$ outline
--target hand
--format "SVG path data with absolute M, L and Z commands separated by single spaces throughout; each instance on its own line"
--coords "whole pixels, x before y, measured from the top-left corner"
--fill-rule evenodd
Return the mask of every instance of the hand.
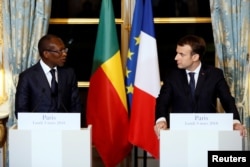
M 160 130 L 163 129 L 167 129 L 167 123 L 164 121 L 160 121 L 159 123 L 158 121 L 154 127 L 155 134 L 156 134 L 159 139 L 160 137 Z
M 245 126 L 240 123 L 234 123 L 233 126 L 234 131 L 235 130 L 239 130 L 240 131 L 240 135 L 243 137 L 244 137 L 248 134 L 247 133 Z

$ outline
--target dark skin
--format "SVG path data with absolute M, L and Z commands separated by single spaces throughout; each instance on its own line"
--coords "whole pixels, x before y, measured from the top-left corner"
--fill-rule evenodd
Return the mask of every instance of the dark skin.
M 65 46 L 63 42 L 60 38 L 52 38 L 49 42 L 47 46 L 47 50 L 45 50 L 43 51 L 43 55 L 41 55 L 42 60 L 50 67 L 53 68 L 56 66 L 58 66 L 60 67 L 64 65 L 66 61 L 67 53 L 64 49 L 65 49 Z

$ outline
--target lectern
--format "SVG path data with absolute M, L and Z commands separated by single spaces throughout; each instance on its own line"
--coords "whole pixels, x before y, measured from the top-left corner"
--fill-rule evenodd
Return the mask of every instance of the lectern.
M 206 116 L 202 115 L 202 118 L 209 118 L 205 120 L 197 120 L 192 119 L 198 114 L 194 115 L 179 115 L 181 119 L 186 118 L 184 122 L 179 122 L 179 124 L 187 124 L 187 126 L 183 126 L 183 128 L 177 127 L 177 129 L 163 130 L 160 131 L 160 167 L 207 167 L 208 161 L 208 151 L 238 151 L 242 150 L 242 138 L 239 131 L 227 130 L 218 130 L 213 128 L 209 130 L 209 127 L 214 126 L 215 122 L 218 125 L 223 124 L 217 120 L 212 120 L 213 117 L 209 116 L 211 115 Z M 198 126 L 201 125 L 206 129 L 203 130 Z M 191 125 L 198 125 L 194 127 L 193 126 L 190 130 Z M 230 127 L 232 130 L 232 123 Z M 187 117 L 191 116 L 191 119 Z M 200 116 L 196 118 L 201 118 Z
M 72 129 L 66 129 L 66 130 L 54 128 L 50 129 L 19 129 L 15 126 L 11 127 L 9 131 L 9 165 L 12 167 L 69 167 L 69 166 L 76 167 L 91 167 L 91 160 L 92 156 L 91 149 L 91 125 L 87 126 L 89 127 L 76 130 Z M 43 123 L 53 123 L 52 121 L 48 122 L 41 122 Z

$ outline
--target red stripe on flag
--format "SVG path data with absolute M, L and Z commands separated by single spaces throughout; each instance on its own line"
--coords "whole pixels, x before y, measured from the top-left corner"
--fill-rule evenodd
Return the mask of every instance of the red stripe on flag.
M 98 68 L 92 76 L 90 81 L 90 85 L 88 94 L 87 111 L 87 123 L 92 125 L 92 141 L 104 162 L 105 166 L 115 166 L 120 162 L 127 156 L 131 149 L 131 147 L 128 141 L 128 135 L 129 123 L 127 111 L 119 97 L 114 87 L 101 68 Z
M 156 103 L 155 97 L 152 96 L 136 87 L 134 87 L 134 92 L 132 106 L 132 110 L 131 114 L 129 140 L 131 143 L 142 148 L 148 152 L 150 152 L 155 158 L 159 158 L 159 141 L 154 131 L 155 119 L 155 101 Z

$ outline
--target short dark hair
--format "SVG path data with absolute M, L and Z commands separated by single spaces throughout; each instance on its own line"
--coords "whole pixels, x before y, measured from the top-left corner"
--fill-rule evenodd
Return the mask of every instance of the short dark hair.
M 186 45 L 190 45 L 190 46 L 192 50 L 192 54 L 199 54 L 200 58 L 200 61 L 205 53 L 206 49 L 206 44 L 203 38 L 198 36 L 192 35 L 188 35 L 183 37 L 177 42 L 177 45 L 182 46 Z
M 55 39 L 56 38 L 61 39 L 61 38 L 55 35 L 51 34 L 46 34 L 48 35 L 43 35 L 45 36 L 41 37 L 38 43 L 38 48 L 39 54 L 42 58 L 43 55 L 43 53 L 47 48 L 48 50 L 48 46 L 50 43 L 51 39 Z

